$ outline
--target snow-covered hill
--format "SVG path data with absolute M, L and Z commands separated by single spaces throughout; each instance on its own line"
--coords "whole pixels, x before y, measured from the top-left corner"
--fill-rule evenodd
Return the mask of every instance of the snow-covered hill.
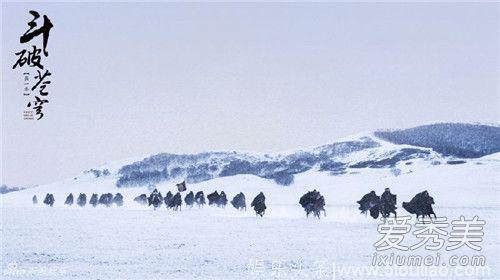
M 284 153 L 268 154 L 246 153 L 232 151 L 208 152 L 196 154 L 176 154 L 162 153 L 123 165 L 113 174 L 117 177 L 116 186 L 121 187 L 131 187 L 149 185 L 171 180 L 181 181 L 186 179 L 188 183 L 197 183 L 217 178 L 245 174 L 251 174 L 259 177 L 273 180 L 278 184 L 286 186 L 292 184 L 296 175 L 309 171 L 319 171 L 337 175 L 349 173 L 351 169 L 370 168 L 393 168 L 395 173 L 400 172 L 396 166 L 403 164 L 410 165 L 417 160 L 423 160 L 432 165 L 445 164 L 460 164 L 465 161 L 454 158 L 476 158 L 493 153 L 500 152 L 500 127 L 493 126 L 462 124 L 436 124 L 398 131 L 381 131 L 355 136 L 317 147 Z M 109 167 L 103 167 L 104 172 Z
M 465 159 L 439 153 L 428 147 L 420 147 L 403 144 L 395 144 L 378 138 L 370 133 L 345 138 L 340 141 L 312 148 L 275 154 L 265 154 L 234 152 L 209 152 L 191 155 L 157 154 L 140 160 L 134 159 L 108 163 L 84 172 L 73 178 L 1 196 L 5 205 L 30 204 L 32 195 L 37 194 L 41 199 L 47 192 L 56 193 L 56 205 L 61 204 L 64 197 L 71 193 L 113 193 L 120 192 L 125 195 L 125 200 L 131 200 L 137 195 L 150 191 L 154 186 L 163 191 L 175 190 L 175 183 L 186 179 L 191 190 L 212 191 L 216 189 L 225 191 L 230 195 L 243 191 L 251 195 L 263 191 L 271 196 L 270 203 L 283 204 L 295 204 L 299 194 L 313 188 L 319 189 L 326 194 L 327 202 L 336 205 L 352 204 L 370 189 L 381 190 L 385 187 L 391 187 L 405 199 L 410 199 L 413 194 L 426 188 L 433 193 L 444 193 L 436 200 L 449 206 L 458 205 L 497 204 L 494 195 L 498 194 L 498 177 L 494 174 L 500 174 L 500 152 L 481 157 Z M 445 137 L 449 146 L 461 145 L 462 149 L 479 150 L 476 146 L 466 145 L 463 137 L 449 135 Z M 500 142 L 491 142 L 481 141 L 480 151 L 498 151 Z M 498 128 L 490 125 L 487 136 L 498 135 Z M 422 127 L 417 130 L 429 140 L 432 133 Z M 459 125 L 462 130 L 470 128 L 477 132 L 477 127 Z M 460 130 L 447 129 L 448 133 L 460 133 Z M 434 126 L 427 126 L 430 130 L 439 129 Z M 459 139 L 456 143 L 449 139 Z M 442 139 L 442 133 L 436 133 Z M 485 135 L 476 135 L 477 139 Z M 476 143 L 473 138 L 469 143 Z

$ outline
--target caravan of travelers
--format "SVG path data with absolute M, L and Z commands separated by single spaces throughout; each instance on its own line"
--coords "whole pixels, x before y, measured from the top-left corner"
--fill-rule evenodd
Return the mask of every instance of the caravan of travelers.
M 159 190 L 153 184 L 148 187 L 153 190 L 149 195 L 144 193 L 137 196 L 132 200 L 137 204 L 151 207 L 155 210 L 159 209 L 163 204 L 168 210 L 182 211 L 183 200 L 187 208 L 192 208 L 196 205 L 200 208 L 207 203 L 206 198 L 208 201 L 208 205 L 224 209 L 228 202 L 227 196 L 225 192 L 216 190 L 206 196 L 203 191 L 195 192 L 191 190 L 183 198 L 181 193 L 187 191 L 187 186 L 186 181 L 176 184 L 177 192 L 174 194 L 169 190 L 164 197 Z M 366 194 L 358 201 L 360 212 L 365 215 L 369 213 L 372 218 L 377 220 L 380 215 L 384 219 L 397 216 L 397 195 L 392 193 L 388 187 L 384 191 L 379 197 L 374 190 Z M 417 221 L 419 218 L 432 217 L 436 218 L 433 208 L 434 199 L 426 190 L 417 194 L 408 202 L 403 202 L 401 207 L 409 213 L 417 215 Z M 321 218 L 321 211 L 326 217 L 325 202 L 325 198 L 320 192 L 315 189 L 306 193 L 300 197 L 299 203 L 306 213 L 306 218 L 312 213 L 314 217 Z M 105 193 L 100 195 L 93 193 L 87 203 L 93 206 L 94 207 L 101 205 L 105 207 L 109 207 L 113 206 L 120 207 L 124 205 L 124 196 L 120 193 L 116 193 L 113 197 L 113 193 Z M 263 217 L 267 208 L 264 193 L 260 192 L 252 201 L 250 205 L 255 211 L 256 216 Z M 86 207 L 87 201 L 87 195 L 81 192 L 75 200 L 73 194 L 69 193 L 64 201 L 64 205 L 71 206 L 75 204 L 81 207 Z M 234 196 L 230 202 L 233 207 L 240 211 L 246 211 L 246 198 L 244 192 L 240 192 Z M 56 200 L 53 194 L 47 193 L 44 198 L 43 203 L 53 208 Z M 32 201 L 34 205 L 38 204 L 38 196 L 33 194 Z

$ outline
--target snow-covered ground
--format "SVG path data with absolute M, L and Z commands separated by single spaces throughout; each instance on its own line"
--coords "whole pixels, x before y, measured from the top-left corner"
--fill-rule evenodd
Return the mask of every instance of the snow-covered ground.
M 471 279 L 498 279 L 500 268 L 499 258 L 500 230 L 499 214 L 500 168 L 499 153 L 457 165 L 433 165 L 416 160 L 410 165 L 400 164 L 401 175 L 396 176 L 388 169 L 350 169 L 346 175 L 332 176 L 325 172 L 311 171 L 295 175 L 295 183 L 286 187 L 278 185 L 273 181 L 250 175 L 242 175 L 219 178 L 197 184 L 188 185 L 188 190 L 202 190 L 207 194 L 215 190 L 224 190 L 230 199 L 240 191 L 244 192 L 248 202 L 261 191 L 265 193 L 268 208 L 263 218 L 257 218 L 250 208 L 245 212 L 236 211 L 229 205 L 224 209 L 210 207 L 186 209 L 176 213 L 163 208 L 156 211 L 132 202 L 135 196 L 149 191 L 145 188 L 116 189 L 116 177 L 93 178 L 90 174 L 1 196 L 2 212 L 1 226 L 3 279 L 273 279 L 357 279 L 369 277 L 351 274 L 343 276 L 333 268 L 348 267 L 370 267 L 375 249 L 373 244 L 383 236 L 376 231 L 379 222 L 358 213 L 356 201 L 372 189 L 379 194 L 388 186 L 398 197 L 398 215 L 408 215 L 400 206 L 402 201 L 408 201 L 417 193 L 427 189 L 435 200 L 434 210 L 438 216 L 445 216 L 450 221 L 463 216 L 469 220 L 476 216 L 486 221 L 481 251 L 464 248 L 454 251 L 440 250 L 441 259 L 448 260 L 451 255 L 484 255 L 490 271 L 482 277 L 476 275 L 448 274 L 442 278 Z M 121 192 L 126 199 L 122 208 L 64 206 L 64 200 L 70 192 L 76 195 L 82 191 L 89 197 L 91 193 Z M 319 220 L 306 217 L 298 202 L 301 194 L 316 188 L 325 196 L 327 216 Z M 31 197 L 36 194 L 40 202 L 48 191 L 57 199 L 53 208 L 31 204 Z M 174 182 L 166 182 L 157 186 L 162 193 L 175 190 Z M 411 254 L 434 255 L 434 251 L 418 250 Z M 406 241 L 410 244 L 416 243 L 410 232 Z M 391 250 L 380 254 L 403 254 L 399 251 Z M 379 272 L 377 278 L 388 279 Z M 431 278 L 418 275 L 414 279 Z M 400 274 L 391 278 L 405 278 Z

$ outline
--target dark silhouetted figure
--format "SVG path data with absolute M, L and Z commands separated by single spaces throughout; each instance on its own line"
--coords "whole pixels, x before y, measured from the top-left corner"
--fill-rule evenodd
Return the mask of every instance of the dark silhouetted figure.
M 203 191 L 200 191 L 196 193 L 195 197 L 195 201 L 198 206 L 201 207 L 201 206 L 206 204 L 205 199 L 205 197 Z
M 92 193 L 91 199 L 90 197 L 89 204 L 90 204 L 94 207 L 96 207 L 98 205 L 99 201 L 98 195 L 94 193 L 93 195 Z
M 360 209 L 362 214 L 366 214 L 368 210 L 369 212 L 370 210 L 370 215 L 375 219 L 377 219 L 379 215 L 379 210 L 380 198 L 373 190 L 369 193 L 364 195 L 361 200 L 357 201 L 358 204 L 360 204 L 359 211 Z
M 142 205 L 147 205 L 148 203 L 148 198 L 146 194 L 142 194 L 134 198 L 134 201 Z
M 222 192 L 220 193 L 218 203 L 217 202 L 218 207 L 225 208 L 226 205 L 228 200 L 226 195 L 224 191 L 220 191 Z
M 184 199 L 184 201 L 186 205 L 187 206 L 192 207 L 194 203 L 194 194 L 191 190 L 186 196 Z
M 236 209 L 241 210 L 245 210 L 246 212 L 246 206 L 245 195 L 241 192 L 235 196 L 232 200 L 231 203 Z
M 74 198 L 71 192 L 67 197 L 65 201 L 65 205 L 69 205 L 70 206 L 72 205 L 74 201 Z
M 123 196 L 119 193 L 117 193 L 113 198 L 113 203 L 117 205 L 119 207 L 123 205 Z
M 52 207 L 55 201 L 53 194 L 47 193 L 45 198 L 43 202 L 43 203 Z
M 84 207 L 86 205 L 87 199 L 87 198 L 86 194 L 82 193 L 80 193 L 77 199 L 77 202 L 76 202 L 80 207 Z
M 419 215 L 424 218 L 428 215 L 430 219 L 432 214 L 436 219 L 436 215 L 433 210 L 432 206 L 434 203 L 434 198 L 429 195 L 427 190 L 417 194 L 410 202 L 403 202 L 401 206 L 411 214 L 416 214 L 418 221 Z
M 38 202 L 37 196 L 35 194 L 32 198 L 32 202 L 33 204 L 37 204 Z
M 106 206 L 106 207 L 110 207 L 113 201 L 113 195 L 110 193 L 105 193 L 107 194 L 102 194 L 99 199 L 99 204 L 102 204 Z
M 299 203 L 304 209 L 306 212 L 306 217 L 308 217 L 310 213 L 314 213 L 312 214 L 319 219 L 321 211 L 323 211 L 323 212 L 326 217 L 326 212 L 324 208 L 325 205 L 325 201 L 323 196 L 318 191 L 314 189 L 313 191 L 310 191 L 305 194 L 300 198 Z
M 172 198 L 168 206 L 175 211 L 180 210 L 181 210 L 182 200 L 182 198 L 180 192 L 177 192 Z
M 160 191 L 159 193 L 157 189 L 154 189 L 154 190 L 150 195 L 148 199 L 148 206 L 149 206 L 153 205 L 154 209 L 155 211 L 156 209 L 156 208 L 160 207 L 163 202 L 163 196 L 162 198 Z
M 214 192 L 208 195 L 207 196 L 208 201 L 208 205 L 218 205 L 219 200 L 220 196 L 218 192 L 216 191 L 214 191 Z
M 385 218 L 389 217 L 392 212 L 396 218 L 397 215 L 396 212 L 397 199 L 397 195 L 391 193 L 389 188 L 386 188 L 383 194 L 381 195 L 380 200 L 379 210 L 381 215 Z
M 254 199 L 251 204 L 251 207 L 253 207 L 255 212 L 256 212 L 256 215 L 260 215 L 262 218 L 264 214 L 266 209 L 265 201 L 265 197 L 263 193 L 261 191 Z
M 164 204 L 165 204 L 168 209 L 170 204 L 170 203 L 173 198 L 173 195 L 169 190 L 164 198 Z

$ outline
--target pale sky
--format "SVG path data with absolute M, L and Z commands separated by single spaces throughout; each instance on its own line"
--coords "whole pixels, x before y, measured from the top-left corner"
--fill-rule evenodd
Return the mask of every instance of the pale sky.
M 2 183 L 21 186 L 47 183 L 75 176 L 80 172 L 108 161 L 141 156 L 162 152 L 187 153 L 211 150 L 238 150 L 273 152 L 313 146 L 331 142 L 348 135 L 383 128 L 409 127 L 432 122 L 469 122 L 498 123 L 500 103 L 499 76 L 499 5 L 495 3 L 484 4 L 434 4 L 426 3 L 404 4 L 234 4 L 222 3 L 200 4 L 138 4 L 63 3 L 37 4 L 2 3 Z M 28 121 L 21 118 L 27 100 L 22 94 L 22 70 L 11 70 L 17 58 L 14 54 L 27 46 L 19 44 L 19 38 L 27 29 L 30 8 L 46 14 L 54 24 L 48 44 L 49 57 L 43 61 L 53 74 L 44 120 Z

